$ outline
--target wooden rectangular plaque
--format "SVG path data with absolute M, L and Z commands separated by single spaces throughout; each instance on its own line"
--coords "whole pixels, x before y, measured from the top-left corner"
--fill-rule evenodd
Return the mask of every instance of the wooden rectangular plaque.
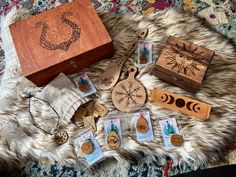
M 209 119 L 210 111 L 211 111 L 211 107 L 210 105 L 190 98 L 175 94 L 156 88 L 155 87 L 152 91 L 151 100 L 153 104 L 156 104 L 169 109 L 176 110 L 188 115 L 196 117 L 202 120 L 206 120 Z

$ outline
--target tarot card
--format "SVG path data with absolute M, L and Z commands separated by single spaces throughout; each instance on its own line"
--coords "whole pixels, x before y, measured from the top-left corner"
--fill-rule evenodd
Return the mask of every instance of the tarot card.
M 104 126 L 105 134 L 107 142 L 107 146 L 112 149 L 114 149 L 123 148 L 123 144 L 122 135 L 120 119 L 118 118 L 114 118 L 110 119 L 106 119 L 104 122 Z
M 133 117 L 132 122 L 135 127 L 136 131 L 136 134 L 137 140 L 142 142 L 145 141 L 150 141 L 154 139 L 153 131 L 152 126 L 150 115 L 149 111 L 143 111 L 145 112 L 141 112 L 133 113 Z
M 165 146 L 167 150 L 175 149 L 176 147 L 171 144 L 170 141 L 170 136 L 173 134 L 179 134 L 179 131 L 177 125 L 176 120 L 174 116 L 171 116 L 171 117 L 164 120 L 159 121 L 160 126 L 162 135 L 163 137 Z
M 88 96 L 97 92 L 97 91 L 91 80 L 89 78 L 87 74 L 88 73 L 84 73 L 82 74 L 77 77 L 73 79 L 76 85 L 79 88 L 80 94 L 83 98 L 84 97 Z
M 85 154 L 86 159 L 89 166 L 91 166 L 103 160 L 104 158 L 104 156 L 94 136 L 93 135 L 92 131 L 89 131 L 83 134 L 83 135 L 79 137 L 78 142 L 80 147 L 82 147 L 83 143 L 87 142 L 91 142 L 93 146 L 92 147 L 92 153 L 88 154 Z
M 138 52 L 137 63 L 139 67 L 142 67 L 153 63 L 152 54 L 152 43 L 147 41 L 143 41 L 139 43 L 138 46 Z

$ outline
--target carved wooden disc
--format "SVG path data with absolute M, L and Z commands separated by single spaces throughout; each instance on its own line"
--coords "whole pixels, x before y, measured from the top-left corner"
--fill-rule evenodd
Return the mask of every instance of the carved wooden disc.
M 177 147 L 183 146 L 182 145 L 184 141 L 183 136 L 178 134 L 174 134 L 170 136 L 170 140 L 171 144 Z
M 55 134 L 55 140 L 57 143 L 57 144 L 61 145 L 67 142 L 67 141 L 69 137 L 67 133 L 68 132 L 62 131 Z
M 146 120 L 143 116 L 142 114 L 141 117 L 137 120 L 136 127 L 136 128 L 139 133 L 146 133 L 148 130 L 148 124 Z
M 94 148 L 92 143 L 88 141 L 84 142 L 81 146 L 81 151 L 85 154 L 91 154 L 93 152 Z
M 137 68 L 133 66 L 128 69 L 129 74 L 128 78 L 124 80 L 117 83 L 112 92 L 112 101 L 115 107 L 122 112 L 128 112 L 133 109 L 138 109 L 136 108 L 142 107 L 145 102 L 146 98 L 146 92 L 143 86 L 140 82 L 136 81 L 134 77 L 136 72 L 137 72 Z
M 113 149 L 117 149 L 119 147 L 120 143 L 119 137 L 117 133 L 115 131 L 111 131 L 108 135 L 107 139 L 107 143 L 110 148 Z

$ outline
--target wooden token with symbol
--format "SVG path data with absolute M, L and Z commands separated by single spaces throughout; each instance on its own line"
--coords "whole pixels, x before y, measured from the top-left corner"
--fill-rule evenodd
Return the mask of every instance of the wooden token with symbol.
M 115 149 L 116 149 L 120 146 L 120 142 L 118 134 L 114 131 L 111 131 L 108 135 L 107 139 L 107 143 L 110 148 L 114 150 Z
M 183 136 L 178 134 L 172 134 L 170 137 L 170 141 L 172 145 L 178 147 L 182 146 L 182 145 L 184 141 Z
M 128 78 L 116 84 L 116 85 L 112 91 L 112 101 L 115 107 L 122 112 L 129 112 L 130 110 L 135 109 L 142 107 L 145 102 L 146 98 L 146 93 L 145 89 L 142 84 L 135 79 L 135 75 L 137 71 L 137 69 L 135 66 L 131 66 L 128 70 L 129 75 Z
M 69 137 L 68 133 L 64 131 L 62 131 L 55 134 L 55 140 L 57 143 L 57 144 L 61 145 L 67 142 L 67 141 Z
M 84 142 L 81 146 L 81 151 L 85 154 L 91 154 L 93 151 L 94 150 L 93 143 L 89 141 Z
M 140 133 L 146 133 L 147 132 L 149 128 L 148 129 L 148 124 L 146 120 L 142 114 L 141 117 L 137 120 L 136 125 L 136 130 Z

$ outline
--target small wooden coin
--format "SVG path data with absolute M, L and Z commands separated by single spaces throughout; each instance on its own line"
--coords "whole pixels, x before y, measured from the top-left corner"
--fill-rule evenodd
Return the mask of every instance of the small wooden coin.
M 114 131 L 111 131 L 108 135 L 107 139 L 107 143 L 110 148 L 112 149 L 116 149 L 120 146 L 120 142 L 118 134 Z
M 128 78 L 117 83 L 112 92 L 112 101 L 115 107 L 122 112 L 128 112 L 132 110 L 132 109 L 136 109 L 142 107 L 145 102 L 146 98 L 146 93 L 145 89 L 142 84 L 135 79 L 135 75 L 137 71 L 137 69 L 135 66 L 131 66 L 128 70 L 129 74 Z
M 182 135 L 177 134 L 173 134 L 170 136 L 170 140 L 171 144 L 177 147 L 179 147 L 183 144 L 184 140 Z
M 69 137 L 68 133 L 64 131 L 62 131 L 55 134 L 55 140 L 57 143 L 57 144 L 61 145 L 67 142 L 67 141 Z
M 141 117 L 137 120 L 136 127 L 136 128 L 139 133 L 146 133 L 148 130 L 148 124 L 146 120 L 143 116 L 142 114 Z
M 91 154 L 92 153 L 94 149 L 93 144 L 92 142 L 87 141 L 85 142 L 81 145 L 81 151 L 85 154 Z

